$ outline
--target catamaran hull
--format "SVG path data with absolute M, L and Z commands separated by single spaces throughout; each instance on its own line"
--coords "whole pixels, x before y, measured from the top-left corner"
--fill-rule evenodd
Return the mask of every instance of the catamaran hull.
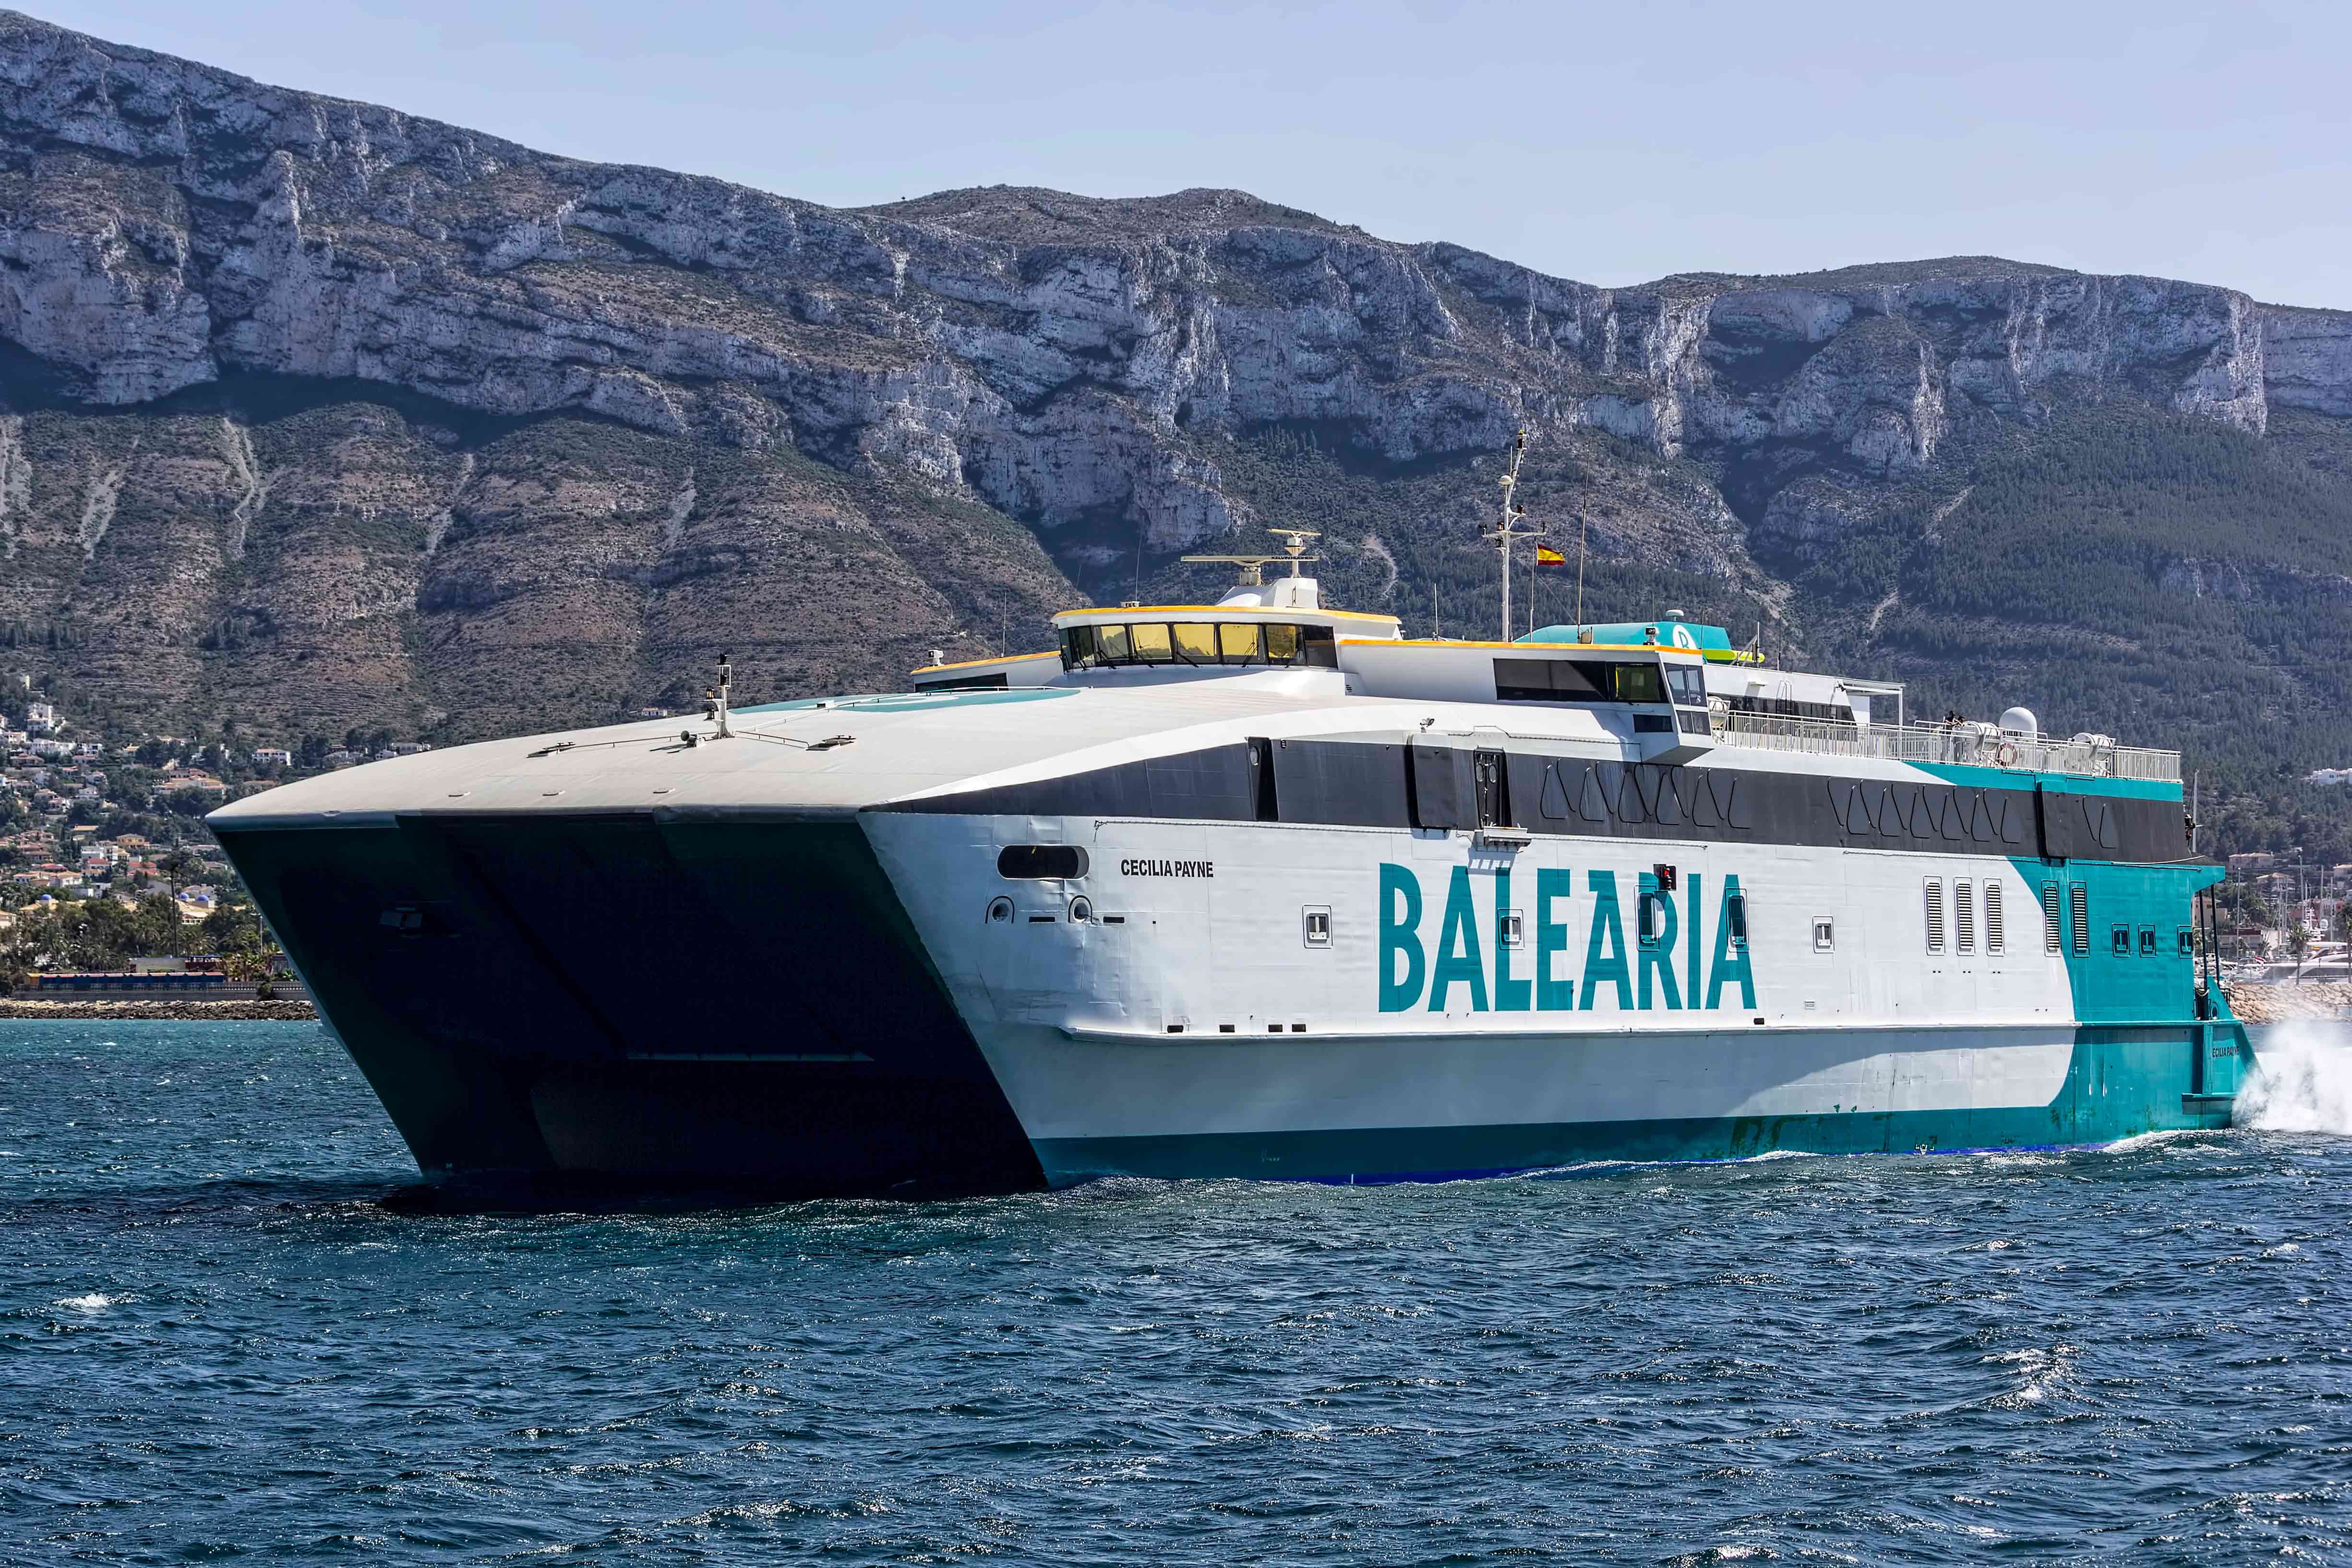
M 804 1194 L 924 1188 L 999 1189 L 1117 1175 L 1364 1180 L 1439 1177 L 1605 1161 L 2075 1145 L 2225 1122 L 2243 1040 L 2231 1022 L 2082 1022 L 2068 1005 L 2065 960 L 2019 959 L 2015 997 L 2046 994 L 2048 1015 L 1983 1021 L 1810 1020 L 1779 976 L 1757 1000 L 1709 983 L 1706 892 L 1739 874 L 1770 886 L 1770 856 L 1737 862 L 1685 852 L 1685 915 L 1701 927 L 1632 983 L 1558 996 L 1497 951 L 1481 954 L 1477 1006 L 1466 985 L 1386 1009 L 1371 1002 L 1375 963 L 1398 968 L 1394 930 L 1376 952 L 1369 891 L 1381 869 L 1420 864 L 1431 887 L 1422 967 L 1446 962 L 1434 908 L 1465 846 L 1445 835 L 1280 835 L 1278 824 L 1063 823 L 887 811 L 817 821 L 621 813 L 384 816 L 350 824 L 222 827 L 221 837 L 342 1041 L 428 1174 L 748 1186 Z M 1085 883 L 1006 884 L 993 861 L 999 843 L 1085 836 L 1094 861 Z M 1514 855 L 1523 897 L 1543 867 L 1574 866 L 1583 892 L 1664 852 L 1563 840 Z M 1908 886 L 1917 869 L 1834 866 L 1843 897 L 1870 899 L 1869 877 Z M 1338 909 L 1336 952 L 1300 953 L 1299 911 Z M 1559 953 L 1520 954 L 1580 974 L 1603 940 L 1580 927 Z M 1686 962 L 1687 1009 L 1653 996 Z M 1283 990 L 1253 990 L 1255 969 L 1286 977 Z M 1329 958 L 1326 977 L 1301 987 L 1300 967 Z M 1504 910 L 1490 902 L 1474 918 L 1493 932 Z M 1500 1010 L 1526 986 L 1523 1018 Z M 1175 865 L 1224 869 L 1171 880 Z

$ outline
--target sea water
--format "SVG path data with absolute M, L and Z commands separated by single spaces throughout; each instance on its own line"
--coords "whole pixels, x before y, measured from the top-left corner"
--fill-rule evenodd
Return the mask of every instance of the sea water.
M 415 1170 L 357 1073 L 313 1025 L 0 1022 L 0 1561 L 45 1564 L 208 1561 L 864 1563 L 1152 1563 L 2235 1562 L 2352 1561 L 2352 1046 L 2321 1030 L 2269 1035 L 2251 1127 L 2068 1152 L 1589 1167 L 1533 1177 L 1376 1188 L 1111 1181 L 1065 1192 L 937 1203 L 832 1202 L 703 1212 L 447 1215 L 397 1201 Z

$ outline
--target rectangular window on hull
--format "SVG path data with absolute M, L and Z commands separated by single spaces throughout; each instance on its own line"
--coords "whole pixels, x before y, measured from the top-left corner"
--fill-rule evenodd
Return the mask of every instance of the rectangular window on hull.
M 1942 954 L 1946 947 L 1945 910 L 1943 888 L 1940 879 L 1929 878 L 1924 883 L 1927 951 L 1931 954 Z
M 1731 944 L 1736 950 L 1744 950 L 1748 943 L 1748 923 L 1744 891 L 1728 894 L 1726 900 L 1726 915 Z
M 1055 845 L 1014 845 L 1003 848 L 998 860 L 999 875 L 1009 880 L 1054 879 L 1075 879 L 1086 876 L 1089 859 L 1085 850 L 1076 846 Z
M 1972 884 L 1966 881 L 1956 881 L 1954 884 L 1954 929 L 1956 951 L 1962 954 L 1972 954 L 1975 949 L 1975 925 Z
M 1507 701 L 1593 702 L 1610 701 L 1608 664 L 1605 661 L 1505 658 L 1492 661 L 1498 699 Z

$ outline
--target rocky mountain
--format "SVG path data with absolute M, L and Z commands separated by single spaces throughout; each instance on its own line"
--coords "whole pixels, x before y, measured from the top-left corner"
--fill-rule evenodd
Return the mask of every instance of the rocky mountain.
M 1002 186 L 842 211 L 687 174 L 570 161 L 390 110 L 285 89 L 0 12 L 0 653 L 131 723 L 240 727 L 276 737 L 376 725 L 454 737 L 607 716 L 691 690 L 726 646 L 753 693 L 891 688 L 913 662 L 1041 643 L 1040 616 L 1069 601 L 1206 589 L 1174 556 L 1283 521 L 1326 528 L 1324 576 L 1349 602 L 1482 631 L 1495 617 L 1494 563 L 1475 542 L 1498 451 L 1527 427 L 1535 515 L 1593 552 L 1589 614 L 1705 613 L 1955 701 L 2055 700 L 2053 724 L 2206 734 L 2351 695 L 2352 314 L 2263 305 L 2225 287 L 1967 257 L 1773 278 L 1692 274 L 1616 290 L 1552 277 L 1449 244 L 1405 246 L 1225 190 L 1115 202 Z M 2218 716 L 2182 672 L 2219 653 L 2235 706 Z

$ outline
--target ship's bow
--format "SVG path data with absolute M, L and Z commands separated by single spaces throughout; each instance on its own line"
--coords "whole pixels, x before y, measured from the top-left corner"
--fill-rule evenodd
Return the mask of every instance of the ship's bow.
M 775 821 L 620 813 L 390 815 L 289 821 L 215 820 L 215 831 L 340 1037 L 427 1173 L 607 1178 L 622 1182 L 744 1185 L 805 1194 L 875 1190 L 909 1182 L 969 1187 L 1029 1186 L 1041 1180 L 1034 1155 L 854 817 Z

